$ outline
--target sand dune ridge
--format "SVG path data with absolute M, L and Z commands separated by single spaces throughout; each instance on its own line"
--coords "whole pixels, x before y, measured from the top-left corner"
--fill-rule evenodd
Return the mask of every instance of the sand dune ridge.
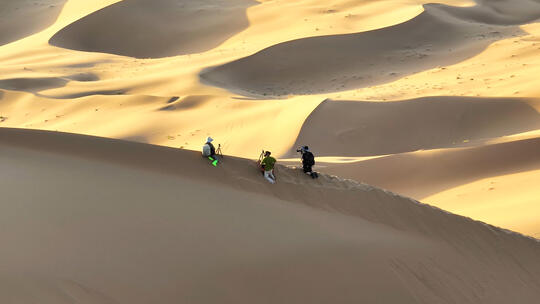
M 55 132 L 4 129 L 0 130 L 0 155 L 4 172 L 11 172 L 22 178 L 2 180 L 13 190 L 24 188 L 29 191 L 4 191 L 3 197 L 20 204 L 2 204 L 0 216 L 12 229 L 0 231 L 0 238 L 10 241 L 17 236 L 20 241 L 0 253 L 4 271 L 19 273 L 24 269 L 30 269 L 46 280 L 37 290 L 49 290 L 46 286 L 58 275 L 77 284 L 67 289 L 102 303 L 111 300 L 119 303 L 176 302 L 209 303 L 218 299 L 224 303 L 252 302 L 265 303 L 286 299 L 298 302 L 313 299 L 337 299 L 344 304 L 381 299 L 386 302 L 417 303 L 419 298 L 426 302 L 503 303 L 513 300 L 533 304 L 540 290 L 539 241 L 443 211 L 376 188 L 324 175 L 314 182 L 298 170 L 278 167 L 280 183 L 272 187 L 263 180 L 252 161 L 228 157 L 219 168 L 213 168 L 197 153 L 157 146 Z M 70 186 L 61 192 L 45 190 L 62 183 Z M 39 178 L 41 182 L 20 183 L 27 176 Z M 140 279 L 143 274 L 152 275 L 152 285 Z M 26 290 L 18 282 L 10 281 L 20 290 Z M 178 200 L 187 194 L 195 200 Z M 58 200 L 59 196 L 73 198 L 67 201 Z M 116 198 L 129 198 L 129 203 Z M 28 200 L 37 195 L 40 200 Z M 433 285 L 433 281 L 446 283 Z
M 442 0 L 431 3 L 420 0 L 257 0 L 0 0 L 0 210 L 0 303 L 64 304 L 232 303 L 385 303 L 537 304 L 540 294 L 540 209 L 538 190 L 540 182 L 540 91 L 537 80 L 540 73 L 540 0 Z M 277 184 L 271 185 L 261 175 L 254 161 L 263 148 L 277 157 Z M 296 147 L 309 144 L 316 157 L 316 181 L 302 172 Z M 201 146 L 210 135 L 226 156 L 216 168 L 199 155 Z
M 439 148 L 449 148 L 458 147 L 465 142 L 484 141 L 503 136 L 540 129 L 540 115 L 534 107 L 540 105 L 540 100 L 534 99 L 504 98 L 483 98 L 436 96 L 403 101 L 387 102 L 339 101 L 326 100 L 317 107 L 306 120 L 289 155 L 295 155 L 295 148 L 308 142 L 320 156 L 360 156 L 381 155 Z
M 250 56 L 222 65 L 206 69 L 201 72 L 200 77 L 203 82 L 232 90 L 236 92 L 244 91 L 248 94 L 257 94 L 267 96 L 280 96 L 292 94 L 314 94 L 349 90 L 366 87 L 391 81 L 427 69 L 459 62 L 478 53 L 492 43 L 505 37 L 518 34 L 522 31 L 516 26 L 503 26 L 509 24 L 518 25 L 540 18 L 540 4 L 524 0 L 531 5 L 526 7 L 526 15 L 513 11 L 509 0 L 497 5 L 482 2 L 474 7 L 453 7 L 436 4 L 424 5 L 425 11 L 411 20 L 397 25 L 372 31 L 349 34 L 312 37 L 285 42 L 262 50 Z M 487 18 L 495 14 L 494 20 Z M 498 18 L 502 13 L 505 19 Z

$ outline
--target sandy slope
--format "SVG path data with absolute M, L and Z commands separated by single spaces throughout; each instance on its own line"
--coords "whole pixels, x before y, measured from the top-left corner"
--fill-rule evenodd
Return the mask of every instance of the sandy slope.
M 171 0 L 157 0 L 150 2 L 143 0 L 125 0 L 102 9 L 87 16 L 71 24 L 55 34 L 50 41 L 52 45 L 85 51 L 104 52 L 142 58 L 151 58 L 202 52 L 215 47 L 231 36 L 248 26 L 248 22 L 245 15 L 245 9 L 257 3 L 251 0 L 224 1 L 220 0 L 183 1 Z M 109 31 L 110 27 L 114 27 L 114 31 Z
M 540 25 L 537 21 L 539 1 L 479 1 L 447 0 L 432 4 L 419 0 L 350 1 L 346 0 L 279 0 L 251 2 L 233 10 L 240 18 L 229 27 L 221 24 L 219 37 L 212 36 L 216 25 L 192 23 L 192 27 L 177 27 L 189 19 L 161 18 L 162 14 L 182 14 L 168 1 L 153 1 L 152 14 L 139 14 L 136 1 L 102 0 L 68 0 L 53 25 L 32 29 L 39 32 L 0 47 L 0 126 L 74 132 L 198 150 L 207 136 L 213 135 L 228 154 L 255 159 L 262 149 L 269 149 L 279 156 L 290 156 L 291 148 L 301 143 L 311 145 L 318 156 L 329 155 L 342 164 L 323 164 L 332 172 L 362 181 L 385 181 L 379 185 L 419 198 L 432 195 L 446 208 L 475 218 L 479 213 L 461 206 L 486 206 L 485 178 L 496 179 L 497 207 L 510 202 L 522 208 L 493 209 L 497 214 L 486 221 L 535 235 L 536 210 L 528 198 L 538 197 L 538 190 L 531 188 L 538 176 L 535 139 L 537 135 L 540 62 Z M 135 52 L 140 50 L 150 57 L 180 54 L 190 48 L 198 53 L 163 58 L 141 59 L 113 54 L 72 50 L 49 45 L 53 36 L 77 49 L 82 41 L 76 36 L 89 37 L 97 33 L 90 25 L 106 28 L 107 40 L 92 41 L 92 50 L 115 52 L 115 48 Z M 141 24 L 131 23 L 141 33 L 153 33 L 164 40 L 142 44 L 137 35 L 125 34 L 126 28 L 120 20 L 132 20 L 135 14 L 146 20 Z M 356 160 L 363 154 L 378 157 L 400 152 L 377 161 L 347 163 L 344 155 Z M 337 107 L 330 107 L 328 100 L 406 101 L 384 104 L 334 102 Z M 200 34 L 193 45 L 186 44 L 179 34 L 189 30 Z M 210 24 L 212 14 L 230 9 L 212 6 L 203 19 Z M 10 12 L 11 1 L 0 1 L 0 12 Z M 357 153 L 350 153 L 350 146 L 342 142 L 352 137 Z M 215 82 L 201 83 L 201 76 L 216 75 Z M 535 136 L 520 139 L 510 136 L 526 131 Z M 40 15 L 26 20 L 53 19 L 53 14 Z M 22 6 L 26 15 L 37 11 L 33 5 Z M 388 118 L 382 119 L 348 111 L 361 111 Z M 223 68 L 222 76 L 209 71 L 210 67 Z M 274 79 L 268 91 L 264 79 Z M 258 62 L 258 66 L 245 66 L 242 62 Z M 454 209 L 451 203 L 456 195 L 460 195 Z M 275 50 L 292 50 L 283 56 Z M 334 127 L 324 116 L 336 119 Z M 483 155 L 495 161 L 483 163 Z M 371 132 L 362 131 L 363 125 L 371 127 Z M 510 146 L 494 143 L 515 142 Z M 448 160 L 452 166 L 447 166 L 440 160 Z M 222 21 L 232 16 L 224 13 Z M 430 151 L 406 152 L 434 148 Z M 20 22 L 11 18 L 10 25 Z M 27 22 L 24 29 L 34 27 Z M 399 122 L 389 126 L 386 121 Z M 462 100 L 451 96 L 466 96 Z M 252 171 L 237 173 L 242 176 Z
M 535 191 L 540 180 L 540 170 L 532 170 L 523 172 L 504 175 L 499 175 L 477 180 L 436 194 L 425 198 L 422 201 L 445 209 L 458 214 L 466 214 L 470 217 L 518 231 L 522 231 L 530 235 L 540 239 L 540 223 L 536 216 L 540 211 L 540 199 Z M 521 214 L 516 213 L 515 209 L 528 211 Z
M 445 212 L 365 185 L 324 176 L 314 183 L 297 171 L 279 167 L 280 184 L 271 187 L 259 175 L 250 161 L 228 157 L 219 168 L 213 168 L 196 153 L 162 147 L 61 133 L 10 129 L 0 129 L 0 153 L 3 191 L 0 216 L 3 224 L 11 227 L 0 231 L 1 242 L 9 245 L 0 253 L 2 270 L 0 299 L 20 303 L 38 298 L 44 303 L 151 303 L 214 303 L 337 302 L 344 303 L 372 302 L 393 303 L 535 303 L 540 293 L 540 246 L 538 241 Z
M 0 6 L 0 45 L 9 43 L 25 37 L 44 29 L 54 23 L 64 4 L 68 0 L 3 0 Z
M 411 20 L 394 26 L 376 30 L 352 34 L 314 37 L 290 41 L 267 48 L 253 55 L 204 71 L 201 75 L 202 80 L 214 85 L 255 94 L 266 95 L 310 94 L 355 89 L 386 82 L 441 65 L 449 65 L 473 56 L 495 41 L 516 33 L 517 27 L 501 26 L 511 24 L 523 24 L 540 18 L 540 3 L 526 0 L 494 4 L 489 1 L 482 1 L 475 7 L 458 8 L 435 4 L 424 5 L 425 11 Z
M 351 162 L 344 164 L 328 163 L 324 170 L 336 174 L 363 181 L 420 199 L 433 194 L 458 185 L 462 183 L 467 183 L 488 177 L 539 169 L 540 159 L 537 152 L 540 144 L 540 137 L 530 139 L 519 140 L 496 144 L 488 144 L 478 147 L 470 147 L 412 152 L 381 157 L 355 162 Z
M 539 200 L 536 184 L 540 181 L 537 171 L 540 167 L 540 138 L 518 140 L 495 144 L 489 144 L 477 147 L 446 149 L 405 153 L 361 161 L 341 164 L 319 161 L 318 170 L 362 181 L 412 197 L 447 210 L 536 236 L 540 234 L 540 223 L 536 217 Z
M 438 148 L 450 148 L 473 142 L 484 142 L 494 138 L 540 129 L 540 115 L 536 108 L 540 107 L 540 99 L 490 98 L 446 97 L 429 97 L 411 100 L 381 103 L 380 102 L 344 101 L 326 100 L 317 107 L 304 122 L 295 146 L 307 143 L 322 156 L 361 156 L 382 155 Z

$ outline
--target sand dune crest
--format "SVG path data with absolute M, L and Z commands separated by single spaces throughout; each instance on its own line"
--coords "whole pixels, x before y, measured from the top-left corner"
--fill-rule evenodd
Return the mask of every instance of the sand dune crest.
M 162 147 L 101 138 L 51 132 L 0 129 L 0 154 L 2 171 L 17 175 L 17 179 L 2 179 L 9 190 L 3 193 L 0 216 L 11 229 L 0 231 L 0 238 L 7 241 L 18 239 L 0 253 L 2 270 L 18 273 L 28 268 L 42 273 L 43 277 L 62 277 L 83 286 L 90 286 L 105 298 L 121 303 L 215 303 L 262 303 L 315 301 L 349 303 L 381 301 L 391 303 L 418 303 L 419 298 L 429 302 L 452 303 L 534 303 L 540 290 L 540 243 L 536 240 L 446 212 L 376 188 L 323 175 L 315 183 L 298 170 L 278 168 L 282 182 L 271 187 L 262 178 L 251 161 L 229 157 L 219 168 L 213 168 L 197 153 Z

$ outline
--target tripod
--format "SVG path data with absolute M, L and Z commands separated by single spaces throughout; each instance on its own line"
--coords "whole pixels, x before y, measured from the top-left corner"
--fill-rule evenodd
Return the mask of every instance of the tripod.
M 223 158 L 223 156 L 221 148 L 221 144 L 218 144 L 218 148 L 216 150 L 216 154 L 220 156 L 222 160 Z
M 260 164 L 262 161 L 264 157 L 265 152 L 263 149 L 261 153 L 259 156 L 258 163 Z
M 265 150 L 262 150 L 261 154 L 259 156 L 259 160 L 258 158 L 257 164 L 263 176 L 264 176 L 264 169 L 261 164 L 263 159 L 264 159 Z

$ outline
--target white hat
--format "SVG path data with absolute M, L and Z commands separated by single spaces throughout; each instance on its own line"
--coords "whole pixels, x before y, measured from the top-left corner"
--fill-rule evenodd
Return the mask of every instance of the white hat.
M 214 140 L 210 137 L 208 137 L 207 140 L 207 142 L 211 142 Z

